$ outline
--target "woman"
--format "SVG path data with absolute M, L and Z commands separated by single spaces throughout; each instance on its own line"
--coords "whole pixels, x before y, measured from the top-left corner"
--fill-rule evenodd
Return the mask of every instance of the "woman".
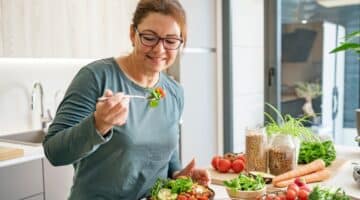
M 136 9 L 130 29 L 130 38 L 134 48 L 129 55 L 116 58 L 108 58 L 91 63 L 80 70 L 69 87 L 57 111 L 56 117 L 50 127 L 43 144 L 47 158 L 54 165 L 62 165 L 73 164 L 75 171 L 74 180 L 69 199 L 126 199 L 133 200 L 147 196 L 152 186 L 158 178 L 174 178 L 184 175 L 190 176 L 201 183 L 207 184 L 209 177 L 206 170 L 196 169 L 194 161 L 190 162 L 185 168 L 181 169 L 178 152 L 179 130 L 179 122 L 183 109 L 184 98 L 182 89 L 179 84 L 174 81 L 162 72 L 174 63 L 179 49 L 186 43 L 186 26 L 185 13 L 178 0 L 140 0 Z M 132 98 L 128 95 L 149 96 L 149 89 L 161 87 L 166 92 L 166 96 L 160 100 L 157 107 L 150 107 L 147 99 Z M 101 96 L 105 97 L 105 101 L 96 101 Z

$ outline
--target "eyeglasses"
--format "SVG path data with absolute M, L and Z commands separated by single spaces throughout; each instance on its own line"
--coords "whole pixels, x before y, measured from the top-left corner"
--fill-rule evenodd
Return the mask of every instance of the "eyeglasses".
M 176 50 L 180 47 L 183 42 L 183 40 L 178 38 L 174 38 L 166 37 L 164 38 L 154 34 L 148 33 L 140 33 L 135 27 L 135 30 L 138 34 L 140 38 L 141 43 L 145 46 L 150 47 L 154 47 L 160 42 L 158 41 L 162 41 L 163 47 L 167 50 Z

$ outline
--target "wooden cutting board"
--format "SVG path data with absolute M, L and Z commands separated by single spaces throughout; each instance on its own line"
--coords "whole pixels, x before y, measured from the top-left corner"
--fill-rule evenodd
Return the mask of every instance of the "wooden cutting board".
M 209 168 L 208 170 L 211 176 L 211 183 L 217 185 L 223 185 L 223 181 L 225 180 L 229 180 L 237 177 L 239 175 L 235 173 L 220 173 L 213 169 L 214 168 Z M 328 167 L 326 168 L 329 169 L 331 171 L 332 175 L 329 179 L 329 180 L 336 175 L 340 168 L 346 163 L 344 159 L 340 159 L 338 158 Z M 268 191 L 278 190 L 278 188 L 274 188 L 271 184 L 268 184 Z
M 24 156 L 24 150 L 19 148 L 7 147 L 1 147 L 0 145 L 0 161 L 12 159 Z

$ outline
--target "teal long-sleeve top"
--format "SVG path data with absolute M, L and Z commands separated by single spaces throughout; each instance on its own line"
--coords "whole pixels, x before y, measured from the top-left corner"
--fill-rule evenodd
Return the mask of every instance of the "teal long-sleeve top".
M 115 92 L 123 92 L 127 94 L 149 96 L 149 90 L 140 86 L 128 79 L 113 57 L 93 62 L 83 67 L 77 74 L 66 91 L 64 98 L 60 104 L 53 122 L 50 127 L 43 143 L 46 157 L 53 165 L 58 166 L 72 164 L 74 168 L 74 177 L 69 200 L 124 199 L 133 200 L 149 196 L 149 191 L 157 179 L 170 177 L 174 172 L 181 169 L 179 157 L 179 123 L 183 108 L 184 98 L 182 87 L 164 73 L 160 73 L 160 77 L 155 87 L 162 87 L 166 93 L 166 97 L 160 100 L 159 105 L 153 109 L 145 99 L 130 99 L 128 120 L 121 126 L 114 126 L 105 138 L 96 131 L 94 124 L 94 113 L 98 96 L 102 96 L 105 90 L 109 89 Z

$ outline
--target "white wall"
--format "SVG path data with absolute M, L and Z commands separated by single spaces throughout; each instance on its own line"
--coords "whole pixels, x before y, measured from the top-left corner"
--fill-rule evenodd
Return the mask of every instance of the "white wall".
M 234 152 L 240 152 L 245 150 L 244 140 L 245 127 L 253 127 L 259 124 L 263 124 L 264 100 L 264 0 L 231 0 L 232 26 L 233 30 L 232 35 L 233 43 L 232 47 L 233 52 L 232 57 L 233 69 L 234 119 Z
M 87 0 L 62 0 L 58 1 L 46 0 L 0 0 L 0 57 L 32 57 L 95 58 L 111 56 L 116 56 L 131 49 L 131 44 L 128 36 L 130 24 L 133 12 L 137 3 L 137 0 L 108 0 L 104 1 L 100 0 L 91 1 Z
M 44 91 L 44 109 L 50 109 L 53 116 L 54 116 L 56 109 L 62 98 L 70 82 L 78 70 L 84 65 L 92 61 L 88 59 L 45 59 L 25 58 L 21 59 L 17 58 L 0 58 L 0 135 L 37 129 L 41 129 L 40 115 L 39 90 L 36 91 L 36 102 L 34 111 L 31 110 L 31 99 L 33 84 L 38 81 L 41 81 Z
M 216 19 L 222 14 L 218 12 L 221 8 L 218 0 L 181 0 L 187 14 L 188 30 L 188 42 L 187 47 L 180 56 L 178 67 L 176 65 L 178 79 L 184 88 L 185 96 L 185 104 L 181 134 L 181 155 L 183 165 L 187 164 L 192 158 L 196 159 L 198 166 L 205 167 L 209 167 L 212 156 L 218 153 L 218 135 L 223 133 L 218 131 L 218 116 L 220 115 L 218 109 L 218 100 L 221 96 L 217 88 L 219 81 L 217 75 L 222 66 L 217 63 L 218 59 L 219 49 L 217 38 L 217 29 L 219 26 Z

